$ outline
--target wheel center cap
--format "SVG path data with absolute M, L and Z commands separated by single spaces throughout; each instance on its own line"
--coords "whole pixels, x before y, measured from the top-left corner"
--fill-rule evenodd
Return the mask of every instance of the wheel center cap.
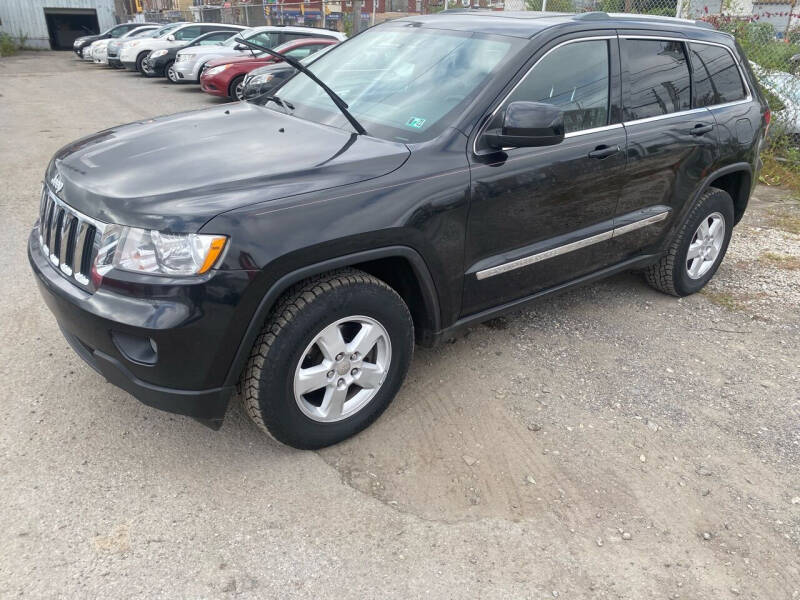
M 336 366 L 336 370 L 338 375 L 344 375 L 351 371 L 351 365 L 349 359 L 344 359 Z

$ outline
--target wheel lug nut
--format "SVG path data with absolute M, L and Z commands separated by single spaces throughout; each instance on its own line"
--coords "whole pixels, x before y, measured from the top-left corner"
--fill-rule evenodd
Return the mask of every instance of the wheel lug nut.
M 335 359 L 337 362 L 343 360 L 344 356 L 344 354 L 342 353 L 340 353 L 336 355 Z
M 359 373 L 359 369 L 357 368 L 355 368 L 351 370 L 351 375 L 354 377 L 358 375 Z
M 357 360 L 360 358 L 360 354 L 358 352 L 354 352 L 350 357 L 351 360 Z
M 336 371 L 332 370 L 328 372 L 327 375 L 328 378 L 331 379 L 335 376 L 335 372 Z
M 344 388 L 346 385 L 346 383 L 344 379 L 342 378 L 340 378 L 337 383 L 337 387 L 340 389 L 344 389 Z

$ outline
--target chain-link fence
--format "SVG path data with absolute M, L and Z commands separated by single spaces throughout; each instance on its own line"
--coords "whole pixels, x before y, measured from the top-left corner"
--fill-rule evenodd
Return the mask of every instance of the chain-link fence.
M 800 143 L 800 17 L 800 6 L 795 13 L 795 1 L 771 0 L 412 0 L 309 0 L 305 1 L 255 0 L 246 3 L 226 2 L 222 5 L 201 5 L 182 10 L 170 10 L 179 0 L 145 0 L 145 13 L 139 16 L 151 21 L 216 22 L 249 26 L 286 25 L 317 27 L 351 33 L 384 21 L 413 14 L 429 14 L 455 8 L 478 8 L 486 10 L 569 12 L 603 11 L 610 13 L 631 13 L 675 17 L 706 21 L 719 29 L 733 34 L 744 50 L 773 111 L 772 141 L 774 146 L 780 142 L 792 146 Z M 160 10 L 146 10 L 156 4 Z

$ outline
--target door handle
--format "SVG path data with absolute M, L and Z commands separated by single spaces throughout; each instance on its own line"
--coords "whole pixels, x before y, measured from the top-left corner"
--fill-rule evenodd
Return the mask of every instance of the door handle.
M 621 151 L 619 145 L 610 146 L 606 145 L 598 146 L 592 151 L 587 154 L 589 158 L 603 159 L 613 155 Z
M 700 136 L 713 130 L 713 125 L 710 124 L 706 125 L 701 124 L 697 124 L 690 132 L 691 134 L 696 136 Z

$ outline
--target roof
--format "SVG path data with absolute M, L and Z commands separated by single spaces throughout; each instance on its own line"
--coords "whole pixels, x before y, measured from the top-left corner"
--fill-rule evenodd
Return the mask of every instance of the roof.
M 660 25 L 667 29 L 693 29 L 714 30 L 710 24 L 700 21 L 650 15 L 596 12 L 578 13 L 569 13 L 526 11 L 492 11 L 476 9 L 457 9 L 445 11 L 434 15 L 404 17 L 393 22 L 411 21 L 431 27 L 529 38 L 546 29 L 573 24 L 595 24 L 609 27 L 622 26 L 628 27 L 639 26 L 650 28 Z

